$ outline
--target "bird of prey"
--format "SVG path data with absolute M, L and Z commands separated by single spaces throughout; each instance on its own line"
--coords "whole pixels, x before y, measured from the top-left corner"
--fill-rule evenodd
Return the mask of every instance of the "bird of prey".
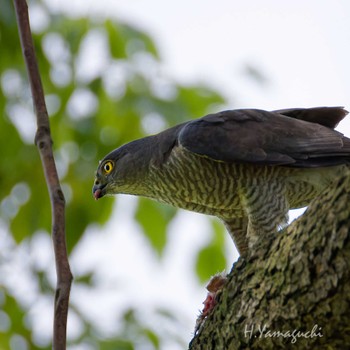
M 270 111 L 250 109 L 227 110 L 183 123 L 156 134 L 130 142 L 110 152 L 99 164 L 93 188 L 93 194 L 96 200 L 106 195 L 122 193 L 143 196 L 181 208 L 218 217 L 222 220 L 231 236 L 240 254 L 245 257 L 263 236 L 274 234 L 287 222 L 288 210 L 306 206 L 338 176 L 345 172 L 350 159 L 350 139 L 333 129 L 349 113 L 342 107 L 318 107 L 314 108 L 298 108 Z

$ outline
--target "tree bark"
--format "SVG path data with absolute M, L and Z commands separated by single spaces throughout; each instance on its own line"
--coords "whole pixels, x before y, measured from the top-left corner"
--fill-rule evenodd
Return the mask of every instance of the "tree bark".
M 350 171 L 349 175 L 341 178 L 310 205 L 305 214 L 282 231 L 269 242 L 268 248 L 255 251 L 253 255 L 245 260 L 240 258 L 233 266 L 226 285 L 217 298 L 217 304 L 190 343 L 189 349 L 193 350 L 216 349 L 345 349 L 350 348 L 350 259 Z

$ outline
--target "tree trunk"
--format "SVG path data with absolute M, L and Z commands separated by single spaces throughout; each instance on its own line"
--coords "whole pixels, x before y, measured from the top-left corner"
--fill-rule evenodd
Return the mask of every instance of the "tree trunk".
M 240 259 L 233 266 L 226 285 L 217 298 L 217 304 L 190 343 L 189 350 L 206 349 L 338 349 L 350 349 L 350 232 L 350 172 L 349 175 L 341 178 L 330 188 L 311 204 L 305 214 L 277 235 L 269 244 L 269 248 L 257 250 L 254 255 L 245 260 Z

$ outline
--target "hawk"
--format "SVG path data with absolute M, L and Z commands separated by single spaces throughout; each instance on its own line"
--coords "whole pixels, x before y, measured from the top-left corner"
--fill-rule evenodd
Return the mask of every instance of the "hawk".
M 275 234 L 287 221 L 289 209 L 304 207 L 333 182 L 335 178 L 345 172 L 350 159 L 350 139 L 333 129 L 349 113 L 342 107 L 317 107 L 315 108 L 298 108 L 269 111 L 254 109 L 227 110 L 183 123 L 156 134 L 130 142 L 114 150 L 105 156 L 98 166 L 92 192 L 95 198 L 122 193 L 146 197 L 181 208 L 217 217 L 223 221 L 239 252 L 243 256 L 247 255 L 258 241 L 268 235 Z

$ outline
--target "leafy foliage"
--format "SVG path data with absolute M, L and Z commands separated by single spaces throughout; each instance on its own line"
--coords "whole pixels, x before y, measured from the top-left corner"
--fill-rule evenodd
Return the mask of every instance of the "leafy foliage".
M 105 224 L 111 216 L 113 200 L 99 201 L 98 206 L 92 200 L 91 190 L 94 173 L 99 159 L 114 147 L 165 127 L 205 114 L 215 105 L 223 103 L 223 99 L 215 92 L 205 86 L 183 86 L 172 81 L 160 73 L 160 56 L 152 39 L 146 34 L 130 25 L 112 20 L 92 21 L 88 18 L 71 19 L 58 14 L 53 15 L 43 3 L 37 1 L 28 3 L 40 11 L 44 19 L 35 24 L 34 43 L 46 97 L 58 170 L 67 203 L 67 240 L 69 252 L 75 247 L 86 230 L 91 223 Z M 1 223 L 18 247 L 39 231 L 50 232 L 51 218 L 50 205 L 39 156 L 34 144 L 35 122 L 26 74 L 19 42 L 13 4 L 1 1 L 0 22 L 0 75 L 1 79 L 0 98 L 0 146 L 2 150 L 0 170 Z M 135 216 L 156 252 L 161 255 L 166 242 L 166 231 L 168 223 L 175 216 L 175 210 L 141 198 Z M 1 291 L 4 297 L 0 319 L 11 318 L 11 326 L 0 331 L 0 341 L 4 349 L 10 349 L 14 334 L 19 334 L 33 349 L 46 347 L 33 342 L 30 329 L 24 325 L 28 308 L 17 301 L 12 290 L 5 285 Z M 219 253 L 220 259 L 218 265 L 222 265 L 221 241 L 215 241 L 199 255 L 197 270 L 201 279 L 205 278 L 208 256 Z M 128 339 L 117 338 L 99 343 L 100 349 L 134 349 L 132 338 Z M 160 349 L 159 336 L 154 330 L 142 327 L 133 333 L 141 333 L 154 349 Z M 76 340 L 78 344 L 91 338 L 93 326 L 83 320 L 88 334 Z M 33 272 L 42 290 L 43 278 L 37 270 Z M 86 284 L 92 283 L 90 277 L 79 281 Z M 5 256 L 0 255 L 0 268 Z M 137 324 L 137 320 L 133 319 L 131 323 Z M 11 249 L 17 249 L 15 244 Z M 215 268 L 217 263 L 211 264 Z
M 166 230 L 167 226 L 170 221 L 174 216 L 176 212 L 175 208 L 142 198 L 140 198 L 140 202 L 136 212 L 135 219 L 140 223 L 147 233 L 147 237 L 154 248 L 160 255 L 166 243 Z
M 224 235 L 227 234 L 222 226 L 215 220 L 213 220 L 212 223 L 213 232 L 212 239 L 208 244 L 199 251 L 196 265 L 196 269 L 197 275 L 200 281 L 204 282 L 208 281 L 209 277 L 214 275 L 224 270 L 226 266 L 226 260 L 223 251 L 224 239 Z

